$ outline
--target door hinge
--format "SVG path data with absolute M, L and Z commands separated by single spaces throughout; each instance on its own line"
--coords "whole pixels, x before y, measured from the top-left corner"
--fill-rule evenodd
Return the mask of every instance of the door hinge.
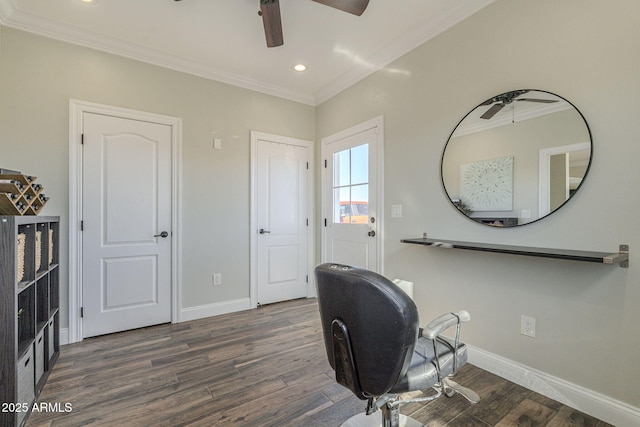
M 83 307 L 80 307 L 80 317 L 83 318 L 84 312 Z
M 307 217 L 306 222 L 306 226 L 309 226 L 309 220 Z
M 81 145 L 84 145 L 84 134 L 81 134 Z
M 80 222 L 80 231 L 83 231 L 84 225 L 83 223 L 85 222 L 82 220 Z
M 310 276 L 306 275 L 306 283 L 309 283 L 309 277 Z
M 308 171 L 309 167 L 309 162 L 306 162 L 306 168 Z
M 325 218 L 324 221 L 324 225 L 326 228 L 327 224 L 327 218 Z
M 324 162 L 324 167 L 327 168 L 328 164 L 327 159 L 325 159 Z

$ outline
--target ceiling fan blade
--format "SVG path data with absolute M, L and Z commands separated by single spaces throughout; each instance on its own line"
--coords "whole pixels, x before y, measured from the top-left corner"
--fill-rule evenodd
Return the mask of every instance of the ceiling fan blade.
M 553 103 L 558 102 L 558 100 L 546 99 L 540 99 L 526 98 L 522 98 L 520 99 L 516 99 L 516 101 L 525 101 L 529 102 L 546 103 Z
M 272 47 L 283 46 L 283 36 L 281 18 L 280 9 L 278 0 L 260 0 L 260 7 L 265 33 L 267 46 Z
M 505 107 L 505 103 L 498 103 L 500 104 L 495 104 L 486 111 L 480 118 L 485 119 L 490 119 L 501 110 Z
M 312 0 L 319 3 L 353 14 L 359 16 L 363 13 L 368 6 L 369 0 Z

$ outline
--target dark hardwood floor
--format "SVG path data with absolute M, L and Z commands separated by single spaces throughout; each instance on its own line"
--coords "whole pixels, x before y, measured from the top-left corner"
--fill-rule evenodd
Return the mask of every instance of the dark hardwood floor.
M 355 414 L 364 411 L 365 404 L 335 382 L 323 347 L 316 301 L 304 299 L 261 307 L 255 310 L 171 325 L 162 325 L 84 340 L 80 343 L 64 346 L 39 400 L 61 410 L 57 412 L 33 412 L 26 426 L 82 426 L 91 425 L 116 426 L 249 426 L 334 427 Z M 429 404 L 411 404 L 403 407 L 402 413 L 408 414 L 430 426 L 607 426 L 607 424 L 468 364 L 459 373 L 457 381 L 479 393 L 482 399 L 478 405 L 471 405 L 461 396 L 439 399 Z M 66 403 L 71 405 L 71 411 L 64 412 Z

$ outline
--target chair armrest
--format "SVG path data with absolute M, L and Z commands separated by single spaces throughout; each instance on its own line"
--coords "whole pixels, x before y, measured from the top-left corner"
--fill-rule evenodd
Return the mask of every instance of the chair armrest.
M 465 322 L 470 320 L 470 316 L 468 312 L 463 310 L 456 313 L 448 313 L 440 316 L 430 322 L 422 331 L 422 336 L 428 339 L 434 339 L 443 332 L 450 327 L 458 324 L 461 322 Z

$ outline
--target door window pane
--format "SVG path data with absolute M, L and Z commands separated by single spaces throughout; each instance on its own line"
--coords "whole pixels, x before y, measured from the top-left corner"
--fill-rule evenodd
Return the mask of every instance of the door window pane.
M 348 186 L 350 183 L 350 150 L 344 150 L 334 154 L 334 188 L 337 187 Z
M 342 188 L 334 188 L 334 204 L 333 202 L 334 210 L 334 223 L 351 223 L 350 192 L 351 194 L 350 187 L 344 187 Z
M 351 162 L 352 166 L 351 173 L 351 185 L 360 184 L 364 184 L 368 183 L 368 161 L 369 157 L 368 150 L 368 144 L 364 144 L 360 146 L 351 149 Z
M 335 153 L 333 157 L 333 168 L 334 172 L 333 183 L 333 222 L 345 224 L 368 223 L 368 143 L 358 146 Z

